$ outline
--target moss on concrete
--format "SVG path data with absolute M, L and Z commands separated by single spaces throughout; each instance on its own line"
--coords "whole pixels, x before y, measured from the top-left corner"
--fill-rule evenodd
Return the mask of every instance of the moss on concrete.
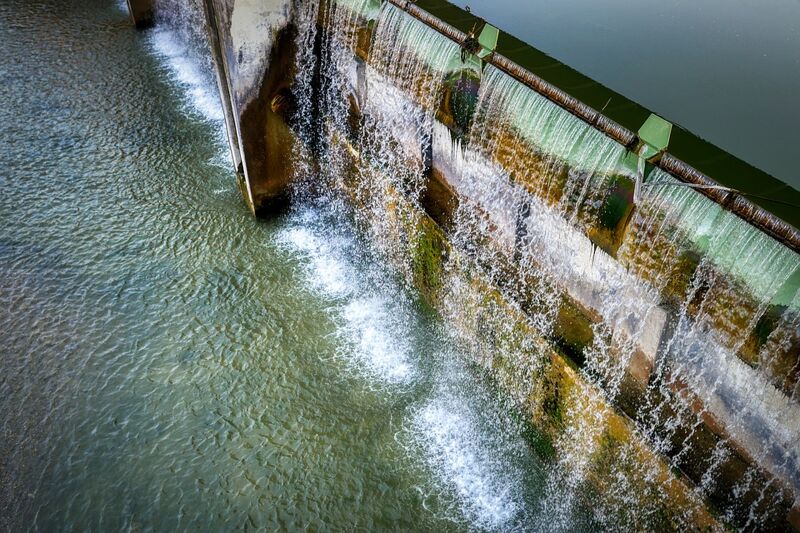
M 480 79 L 472 69 L 463 69 L 452 74 L 445 80 L 444 91 L 440 106 L 437 111 L 437 118 L 451 129 L 457 138 L 463 137 L 469 129 L 477 104 Z
M 611 256 L 615 257 L 620 246 L 628 223 L 634 208 L 633 199 L 634 183 L 629 177 L 616 175 L 608 179 L 606 185 L 608 191 L 602 206 L 600 207 L 596 222 L 591 217 L 587 217 L 588 224 L 587 234 L 594 243 Z
M 593 342 L 594 337 L 593 324 L 586 311 L 582 309 L 571 298 L 563 297 L 554 326 L 554 335 L 556 344 L 581 367 L 584 361 L 584 352 Z
M 439 291 L 442 285 L 443 263 L 446 259 L 448 246 L 445 236 L 433 220 L 423 215 L 417 223 L 412 239 L 412 256 L 411 260 L 415 285 L 431 305 L 435 306 L 439 297 Z

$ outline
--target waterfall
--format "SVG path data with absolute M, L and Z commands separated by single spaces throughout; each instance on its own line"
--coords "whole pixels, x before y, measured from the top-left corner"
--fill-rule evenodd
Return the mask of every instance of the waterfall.
M 299 102 L 294 125 L 303 141 L 293 156 L 303 159 L 295 177 L 297 195 L 307 201 L 324 203 L 326 210 L 353 219 L 373 247 L 373 252 L 392 263 L 406 283 L 414 275 L 410 250 L 417 246 L 415 230 L 425 215 L 420 203 L 430 165 L 435 114 L 439 101 L 444 76 L 460 53 L 458 46 L 388 3 L 376 9 L 375 3 L 368 0 L 301 4 L 298 8 L 297 62 L 300 66 L 293 90 Z M 425 452 L 426 460 L 461 501 L 460 511 L 482 527 L 496 529 L 520 519 L 525 507 L 519 499 L 524 489 L 508 472 L 508 468 L 491 455 L 480 434 L 473 430 L 475 414 L 468 404 L 453 405 L 451 399 L 461 394 L 448 383 L 437 384 L 437 394 L 415 413 L 407 440 Z M 405 365 L 393 366 L 390 373 L 384 368 L 386 360 L 393 363 L 403 355 L 395 339 L 370 337 L 366 351 L 386 353 L 375 365 L 388 381 L 406 383 L 414 374 Z M 360 310 L 349 305 L 344 318 L 350 329 L 371 331 L 384 328 L 374 322 L 377 312 L 363 317 Z M 361 49 L 364 32 L 372 33 L 370 49 Z M 368 63 L 358 56 L 368 54 Z M 453 365 L 452 372 L 464 372 Z M 357 334 L 360 343 L 365 335 Z
M 675 294 L 678 308 L 675 327 L 655 368 L 647 402 L 639 409 L 642 429 L 662 451 L 669 451 L 679 434 L 683 444 L 671 453 L 673 467 L 685 467 L 690 460 L 702 472 L 700 489 L 707 493 L 717 489 L 719 470 L 737 446 L 742 446 L 762 465 L 769 465 L 771 471 L 788 479 L 797 479 L 798 461 L 797 435 L 800 428 L 794 391 L 783 383 L 796 361 L 789 353 L 798 335 L 797 285 L 790 283 L 800 272 L 797 255 L 741 220 L 704 199 L 695 191 L 671 187 L 672 179 L 660 173 L 651 178 L 643 209 L 631 226 L 630 241 L 622 246 L 639 273 Z M 709 450 L 696 447 L 697 433 L 706 417 L 724 417 L 728 433 Z M 731 520 L 738 515 L 749 525 L 758 523 L 759 515 L 769 512 L 768 503 L 757 497 L 750 507 L 742 509 L 735 500 L 724 511 Z M 682 280 L 684 287 L 674 287 L 675 265 L 691 259 L 697 264 L 690 279 Z M 748 473 L 732 492 L 740 496 L 749 491 L 755 471 Z M 754 334 L 769 328 L 760 350 L 748 357 Z M 789 369 L 776 382 L 773 365 L 776 359 L 785 361 L 789 358 Z M 765 317 L 778 314 L 774 324 L 764 323 Z M 775 305 L 780 298 L 788 298 L 784 305 Z M 781 387 L 790 397 L 781 396 Z M 788 291 L 788 297 L 779 294 Z
M 382 5 L 373 26 L 368 29 L 364 14 L 375 8 L 370 1 L 356 2 L 330 2 L 324 6 L 326 23 L 321 30 L 322 50 L 318 66 L 313 64 L 312 39 L 300 32 L 299 58 L 303 66 L 296 87 L 304 110 L 299 115 L 308 117 L 312 108 L 313 80 L 309 73 L 318 67 L 320 76 L 317 99 L 322 107 L 319 125 L 305 122 L 304 138 L 317 143 L 318 179 L 338 190 L 347 189 L 361 208 L 352 213 L 372 236 L 376 245 L 385 249 L 387 257 L 408 273 L 410 266 L 402 261 L 412 243 L 406 229 L 415 226 L 420 215 L 419 197 L 425 186 L 424 175 L 428 165 L 434 114 L 443 73 L 459 51 L 458 46 L 390 4 Z M 371 31 L 373 36 L 367 65 L 357 61 L 352 52 L 358 45 L 359 31 Z M 317 8 L 305 8 L 308 13 L 300 20 L 306 28 Z M 349 183 L 341 182 L 351 168 L 356 179 Z M 393 209 L 391 216 L 386 216 L 387 206 Z M 361 115 L 360 123 L 354 123 L 356 114 Z
M 361 162 L 357 167 L 357 188 L 369 214 L 367 222 L 371 233 L 387 250 L 387 254 L 404 273 L 407 278 L 411 277 L 410 251 L 416 242 L 408 228 L 417 228 L 422 212 L 418 204 L 424 187 L 435 109 L 444 72 L 451 60 L 459 54 L 459 47 L 387 2 L 383 7 L 376 22 L 369 55 L 370 60 L 364 72 L 365 97 L 362 108 L 363 122 L 357 142 Z M 386 208 L 391 206 L 392 212 L 386 217 Z
M 221 123 L 223 117 L 219 102 L 208 40 L 205 30 L 205 17 L 200 0 L 185 1 L 181 0 L 157 0 L 156 5 L 156 27 L 150 38 L 156 53 L 165 58 L 174 78 L 186 91 L 190 98 L 188 108 L 205 119 Z
M 449 244 L 436 306 L 461 343 L 527 413 L 543 413 L 548 384 L 545 377 L 554 349 L 578 363 L 577 398 L 561 416 L 565 428 L 553 444 L 556 452 L 540 513 L 548 527 L 569 529 L 576 504 L 591 495 L 591 481 L 602 473 L 614 481 L 592 505 L 598 524 L 647 528 L 673 496 L 674 478 L 663 470 L 686 471 L 695 482 L 686 505 L 697 506 L 713 496 L 726 520 L 749 527 L 762 524 L 790 495 L 783 486 L 800 472 L 797 350 L 800 345 L 800 261 L 797 254 L 659 169 L 648 170 L 639 202 L 633 206 L 634 174 L 626 148 L 490 64 L 479 73 L 460 61 L 460 47 L 390 3 L 367 0 L 326 1 L 303 1 L 295 3 L 297 70 L 293 90 L 298 105 L 292 124 L 301 142 L 295 148 L 297 194 L 331 205 L 353 219 L 375 247 L 407 281 L 415 277 L 413 258 L 427 214 L 421 201 L 433 178 L 442 180 L 455 199 L 449 222 L 440 228 Z M 474 109 L 464 127 L 455 127 L 442 118 L 445 96 L 463 76 L 478 86 Z M 636 436 L 656 454 L 630 442 L 620 446 L 609 460 L 604 442 L 623 403 Z M 573 340 L 563 328 L 572 315 L 581 315 L 582 338 Z M 751 458 L 733 487 L 725 487 L 742 457 Z M 691 527 L 690 511 L 673 526 Z
M 615 174 L 623 173 L 622 160 L 625 154 L 625 148 L 606 137 L 594 128 L 489 64 L 484 70 L 478 103 L 469 137 L 469 145 L 481 157 L 499 164 L 521 185 L 548 203 L 557 204 L 561 213 L 569 219 L 597 217 L 596 207 L 602 203 L 609 189 L 609 178 Z
M 599 219 L 615 177 L 623 174 L 624 148 L 513 79 L 489 65 L 484 72 L 475 113 L 465 148 L 454 146 L 451 151 L 464 151 L 457 158 L 457 191 L 467 200 L 460 203 L 455 220 L 453 242 L 471 251 L 476 264 L 487 267 L 489 279 L 508 287 L 508 269 L 500 266 L 514 261 L 518 275 L 507 292 L 524 298 L 531 323 L 541 335 L 550 336 L 562 299 L 572 291 L 604 318 L 593 326 L 595 342 L 584 351 L 587 385 L 580 395 L 582 402 L 566 415 L 571 422 L 557 445 L 560 461 L 550 478 L 542 512 L 565 530 L 571 528 L 572 504 L 581 490 L 606 421 L 602 402 L 615 400 L 628 363 L 659 300 L 653 290 L 638 280 L 632 279 L 623 268 L 596 252 L 580 230 Z M 490 246 L 471 245 L 476 242 L 505 242 L 500 251 Z M 598 413 L 597 417 L 583 416 L 584 412 Z M 530 375 L 537 375 L 534 364 Z
M 638 414 L 642 433 L 654 441 L 661 452 L 673 452 L 672 465 L 678 469 L 699 423 L 713 410 L 717 416 L 725 416 L 730 437 L 721 439 L 705 456 L 699 491 L 705 495 L 714 491 L 719 467 L 731 454 L 731 439 L 787 480 L 798 473 L 796 409 L 786 402 L 787 409 L 769 412 L 776 402 L 760 404 L 755 391 L 769 390 L 770 382 L 762 373 L 755 376 L 760 387 L 742 389 L 742 383 L 753 377 L 739 355 L 783 287 L 797 292 L 797 285 L 786 287 L 798 270 L 798 255 L 690 189 L 675 186 L 675 180 L 657 169 L 648 178 L 646 198 L 635 214 L 618 253 L 624 266 L 592 252 L 591 261 L 581 261 L 589 244 L 580 231 L 602 223 L 603 209 L 614 183 L 631 177 L 622 163 L 625 149 L 519 83 L 488 65 L 484 72 L 477 108 L 466 147 L 454 146 L 458 192 L 470 201 L 460 202 L 454 241 L 463 245 L 477 241 L 505 242 L 504 255 L 486 245 L 477 252 L 483 265 L 499 265 L 515 251 L 519 279 L 528 286 L 533 279 L 537 302 L 558 302 L 558 293 L 571 293 L 592 307 L 603 318 L 593 326 L 594 342 L 583 352 L 588 387 L 600 389 L 604 401 L 615 401 L 632 358 L 648 340 L 653 324 L 664 323 L 671 310 L 663 300 L 670 297 L 678 303 L 672 333 L 654 371 L 656 378 L 650 388 L 658 388 L 661 404 L 644 403 Z M 556 514 L 566 528 L 573 496 L 586 476 L 594 450 L 606 423 L 593 390 L 585 389 L 581 395 L 583 400 L 569 416 L 575 420 L 559 442 L 562 467 L 551 477 L 552 498 L 545 502 L 546 512 Z M 771 368 L 769 346 L 787 351 L 796 345 L 797 313 L 788 306 L 758 355 L 759 367 Z M 749 525 L 771 511 L 759 497 L 748 509 L 737 509 L 734 501 L 725 512 L 730 519 L 743 513 Z M 776 442 L 766 448 L 757 437 L 760 428 L 777 428 L 783 415 L 787 431 L 771 433 Z M 674 292 L 682 278 L 675 275 L 694 259 L 698 262 L 683 294 Z M 667 446 L 681 429 L 687 432 L 683 449 L 676 452 Z M 540 333 L 547 334 L 552 323 L 536 315 Z M 698 395 L 691 398 L 675 391 L 686 387 Z M 521 240 L 518 218 L 528 219 Z M 489 277 L 508 277 L 504 269 Z M 595 417 L 580 416 L 581 412 L 601 413 Z M 667 427 L 667 438 L 655 435 Z M 694 404 L 699 400 L 704 406 L 698 411 Z

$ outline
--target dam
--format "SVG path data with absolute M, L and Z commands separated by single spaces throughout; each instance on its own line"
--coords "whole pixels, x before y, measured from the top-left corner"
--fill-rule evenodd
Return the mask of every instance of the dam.
M 469 12 L 437 0 L 133 0 L 112 5 L 94 0 L 75 4 L 12 2 L 0 28 L 5 58 L 28 57 L 2 75 L 36 80 L 2 116 L 10 128 L 0 155 L 9 175 L 1 213 L 9 229 L 0 246 L 3 287 L 2 344 L 8 348 L 0 391 L 3 424 L 0 527 L 12 530 L 88 529 L 629 530 L 800 530 L 800 238 L 796 190 L 527 47 L 509 46 L 509 37 Z M 769 185 L 755 191 L 745 175 Z

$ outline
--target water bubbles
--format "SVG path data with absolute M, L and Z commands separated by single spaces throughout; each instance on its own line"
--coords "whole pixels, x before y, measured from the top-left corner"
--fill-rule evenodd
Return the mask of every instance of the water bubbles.
M 279 234 L 278 243 L 303 254 L 306 260 L 303 266 L 308 284 L 330 303 L 326 305 L 337 325 L 337 335 L 343 343 L 339 354 L 369 376 L 387 384 L 409 384 L 414 378 L 412 335 L 408 330 L 412 321 L 404 295 L 396 289 L 380 270 L 371 266 L 355 238 L 347 233 L 347 229 L 331 230 L 329 225 L 321 221 L 330 217 L 331 213 L 309 209 L 294 217 L 289 225 Z

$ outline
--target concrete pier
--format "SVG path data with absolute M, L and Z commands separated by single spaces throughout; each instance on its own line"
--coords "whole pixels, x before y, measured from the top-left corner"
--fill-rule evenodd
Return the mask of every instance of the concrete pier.
M 147 28 L 153 24 L 154 6 L 154 0 L 127 0 L 128 7 L 130 16 L 135 26 L 140 29 Z
M 234 164 L 241 181 L 243 195 L 251 211 L 258 216 L 266 215 L 285 204 L 289 190 L 293 143 L 287 124 L 280 116 L 287 114 L 288 99 L 284 97 L 293 78 L 294 34 L 287 27 L 292 3 L 287 0 L 246 1 L 222 0 L 204 0 L 204 8 L 208 21 L 207 25 Z

